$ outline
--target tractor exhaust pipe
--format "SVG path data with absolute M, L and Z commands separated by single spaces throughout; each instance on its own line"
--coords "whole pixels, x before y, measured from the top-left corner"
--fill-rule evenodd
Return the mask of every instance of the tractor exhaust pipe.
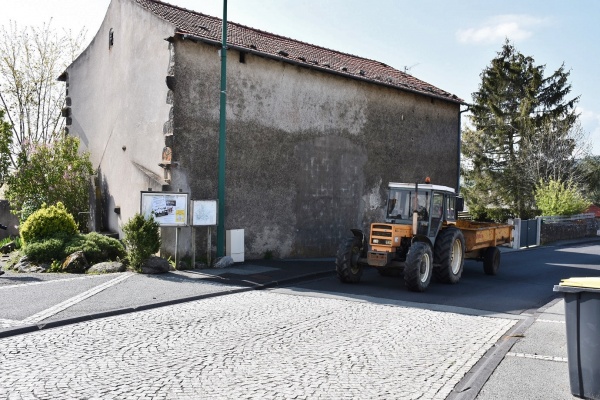
M 415 195 L 414 199 L 413 216 L 412 226 L 413 236 L 417 236 L 418 213 L 418 182 L 416 182 L 415 185 Z

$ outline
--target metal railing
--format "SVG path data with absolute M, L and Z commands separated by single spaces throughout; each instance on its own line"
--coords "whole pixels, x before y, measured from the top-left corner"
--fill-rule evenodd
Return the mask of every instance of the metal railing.
M 591 219 L 595 218 L 595 214 L 593 213 L 583 213 L 585 214 L 580 214 L 569 216 L 544 216 L 538 217 L 542 219 L 543 223 L 555 223 L 560 222 L 580 220 L 587 219 Z

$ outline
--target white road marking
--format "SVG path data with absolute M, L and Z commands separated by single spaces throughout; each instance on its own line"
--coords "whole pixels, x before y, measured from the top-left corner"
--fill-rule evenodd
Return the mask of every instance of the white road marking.
M 4 289 L 19 288 L 23 287 L 40 285 L 49 284 L 60 282 L 67 282 L 77 280 L 90 279 L 97 278 L 106 277 L 106 275 L 87 275 L 83 276 L 73 278 L 58 279 L 43 281 L 30 282 L 26 283 L 9 285 L 1 285 L 0 290 Z
M 122 274 L 116 278 L 106 282 L 56 305 L 31 316 L 21 321 L 7 320 L 0 320 L 0 327 L 9 327 L 19 325 L 26 325 L 35 324 L 56 314 L 90 297 L 131 277 L 134 274 L 130 272 Z
M 535 359 L 547 361 L 566 362 L 568 362 L 568 359 L 564 357 L 545 356 L 541 355 L 533 354 L 520 353 L 508 352 L 507 355 L 508 356 L 518 357 L 522 358 Z

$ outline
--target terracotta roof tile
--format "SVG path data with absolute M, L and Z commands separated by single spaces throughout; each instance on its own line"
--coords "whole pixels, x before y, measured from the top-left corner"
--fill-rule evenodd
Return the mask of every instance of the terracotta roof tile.
M 423 94 L 458 103 L 465 102 L 456 96 L 378 61 L 367 59 L 317 46 L 228 21 L 228 45 L 259 53 L 326 71 L 330 71 L 347 76 Z M 156 0 L 135 0 L 139 5 L 172 24 L 176 27 L 176 33 L 187 34 L 206 40 L 217 42 L 221 42 L 222 23 L 221 19 L 203 14 Z

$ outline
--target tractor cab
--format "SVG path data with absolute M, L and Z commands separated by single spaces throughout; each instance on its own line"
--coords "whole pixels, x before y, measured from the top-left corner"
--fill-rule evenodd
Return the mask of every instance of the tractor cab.
M 461 199 L 457 199 L 454 189 L 446 186 L 426 184 L 388 183 L 389 194 L 387 204 L 386 222 L 391 224 L 410 225 L 414 236 L 426 236 L 433 242 L 443 223 L 452 223 L 456 221 L 457 215 L 457 202 L 461 203 Z

